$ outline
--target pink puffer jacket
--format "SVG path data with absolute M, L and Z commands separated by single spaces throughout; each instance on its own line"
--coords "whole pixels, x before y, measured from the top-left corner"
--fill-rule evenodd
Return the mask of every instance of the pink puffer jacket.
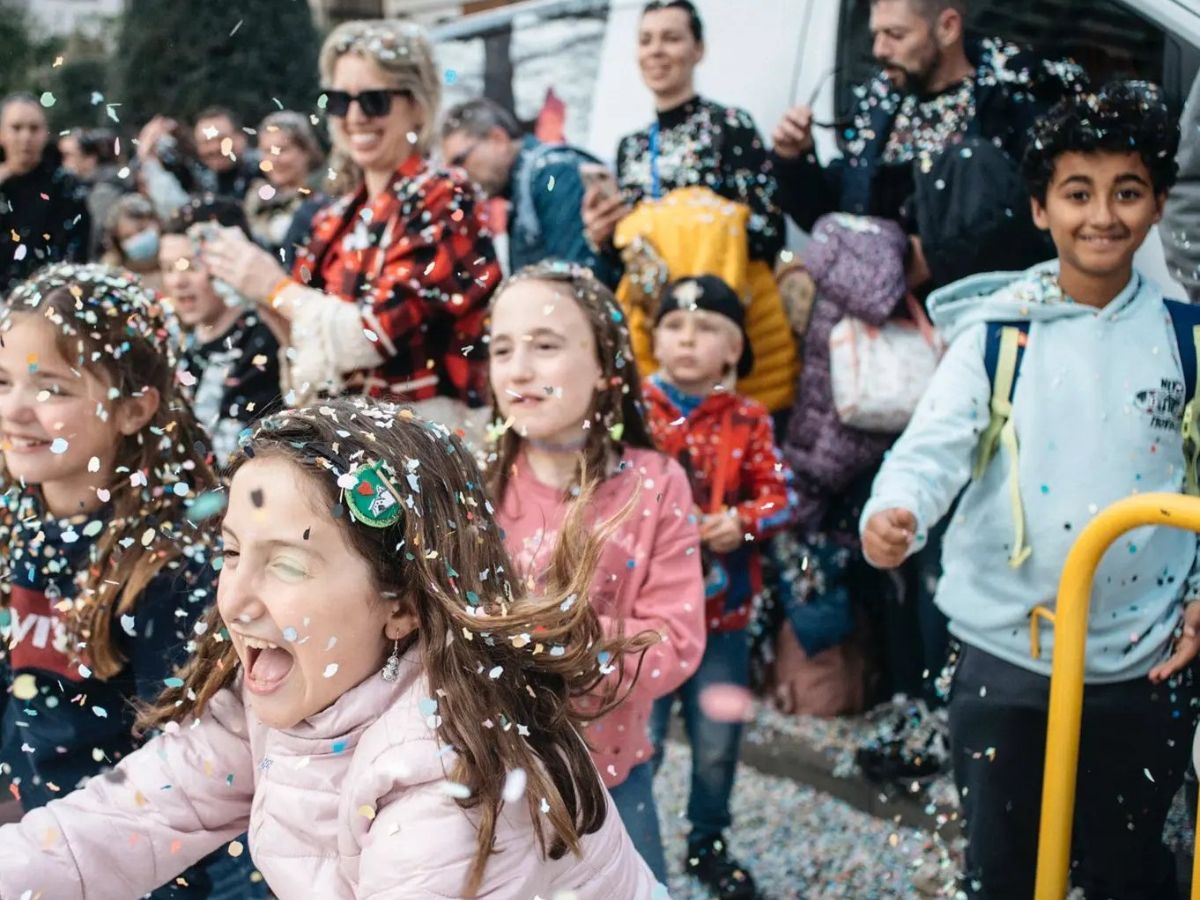
M 60 900 L 131 900 L 166 882 L 193 863 L 248 829 L 251 857 L 279 898 L 460 898 L 476 844 L 475 815 L 458 807 L 448 786 L 449 754 L 426 723 L 427 685 L 410 652 L 395 684 L 374 676 L 345 694 L 336 704 L 287 732 L 266 727 L 242 702 L 240 689 L 221 691 L 198 723 L 156 738 L 80 790 L 26 815 L 21 823 L 0 828 L 0 898 L 51 897 Z M 581 900 L 665 896 L 634 849 L 612 805 L 602 829 L 583 839 L 583 857 L 541 858 L 525 802 L 506 805 L 497 823 L 496 854 L 489 862 L 478 898 L 529 900 L 567 894 Z

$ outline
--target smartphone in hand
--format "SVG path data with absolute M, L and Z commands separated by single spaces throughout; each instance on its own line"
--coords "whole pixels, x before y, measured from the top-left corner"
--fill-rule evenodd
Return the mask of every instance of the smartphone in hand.
M 601 199 L 607 199 L 619 195 L 619 187 L 615 175 L 604 165 L 597 163 L 585 163 L 580 165 L 579 170 L 584 186 L 588 189 L 597 188 Z

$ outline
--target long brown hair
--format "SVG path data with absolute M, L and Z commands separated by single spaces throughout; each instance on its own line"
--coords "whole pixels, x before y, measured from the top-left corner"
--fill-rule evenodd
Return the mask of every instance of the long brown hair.
M 594 393 L 586 418 L 587 434 L 575 480 L 577 484 L 602 480 L 608 469 L 610 453 L 624 445 L 647 449 L 656 449 L 644 421 L 642 388 L 631 346 L 628 319 L 614 295 L 588 268 L 577 264 L 554 260 L 527 266 L 513 275 L 498 288 L 491 300 L 492 309 L 506 290 L 515 284 L 532 281 L 546 284 L 549 289 L 572 299 L 584 313 L 594 336 L 598 361 L 607 389 Z M 487 475 L 489 488 L 497 503 L 502 503 L 513 465 L 520 450 L 522 437 L 510 428 L 502 428 L 487 459 Z
M 327 509 L 345 502 L 336 480 L 369 462 L 383 461 L 396 475 L 403 512 L 397 523 L 379 529 L 355 523 L 344 513 L 340 519 L 352 547 L 369 564 L 379 594 L 405 603 L 420 623 L 412 640 L 440 718 L 438 737 L 456 750 L 451 778 L 471 791 L 458 805 L 479 811 L 478 845 L 464 891 L 473 897 L 492 853 L 507 773 L 521 768 L 527 777 L 525 800 L 542 853 L 558 859 L 568 850 L 580 853 L 580 837 L 600 829 L 606 815 L 606 795 L 578 727 L 606 712 L 617 702 L 625 656 L 658 640 L 653 632 L 631 639 L 605 638 L 588 598 L 589 585 L 606 534 L 590 535 L 580 509 L 566 523 L 541 596 L 531 596 L 515 575 L 472 456 L 449 430 L 389 405 L 354 397 L 269 416 L 261 421 L 230 465 L 234 471 L 253 457 L 282 457 L 299 466 Z M 193 657 L 181 672 L 182 686 L 167 690 L 138 723 L 143 729 L 197 716 L 218 691 L 233 684 L 239 661 L 215 607 Z M 603 701 L 583 709 L 577 700 L 599 695 Z
M 63 263 L 47 267 L 12 291 L 0 313 L 0 327 L 17 315 L 38 315 L 56 327 L 55 345 L 65 361 L 79 371 L 89 371 L 108 385 L 114 403 L 154 388 L 161 397 L 157 411 L 141 432 L 121 438 L 115 457 L 112 478 L 106 486 L 112 498 L 112 516 L 93 548 L 87 568 L 77 574 L 78 594 L 67 617 L 74 645 L 84 645 L 91 670 L 102 680 L 118 675 L 125 663 L 113 636 L 113 616 L 132 613 L 145 586 L 162 570 L 209 539 L 187 521 L 187 509 L 196 498 L 217 485 L 207 458 L 206 439 L 175 379 L 176 352 L 183 338 L 173 315 L 131 273 L 96 264 L 80 265 Z M 0 487 L 13 487 L 7 474 L 0 474 Z

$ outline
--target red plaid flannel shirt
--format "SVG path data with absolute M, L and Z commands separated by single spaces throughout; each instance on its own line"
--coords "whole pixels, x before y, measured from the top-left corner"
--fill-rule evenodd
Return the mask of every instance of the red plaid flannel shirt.
M 301 283 L 362 306 L 365 329 L 377 335 L 382 364 L 353 377 L 347 385 L 370 394 L 417 402 L 443 394 L 481 406 L 486 395 L 486 364 L 483 343 L 488 299 L 502 277 L 490 234 L 481 222 L 482 206 L 471 184 L 462 175 L 431 168 L 419 155 L 412 155 L 399 167 L 390 185 L 368 204 L 365 188 L 328 206 L 315 217 L 307 245 L 299 251 L 292 275 Z

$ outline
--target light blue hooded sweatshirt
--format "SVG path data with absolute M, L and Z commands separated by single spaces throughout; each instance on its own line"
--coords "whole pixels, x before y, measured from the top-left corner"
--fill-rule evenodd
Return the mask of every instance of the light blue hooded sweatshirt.
M 1039 624 L 1040 659 L 1031 654 L 1030 613 L 1039 604 L 1054 610 L 1060 575 L 1069 549 L 1092 517 L 1115 501 L 1138 493 L 1182 491 L 1184 472 L 1181 426 L 1185 388 L 1173 329 L 1159 287 L 1135 272 L 1130 284 L 1102 310 L 1066 300 L 1057 284 L 1057 260 L 1020 273 L 990 273 L 969 278 L 932 294 L 929 313 L 950 346 L 910 424 L 884 462 L 861 520 L 862 529 L 875 513 L 895 507 L 911 511 L 918 522 L 912 553 L 963 492 L 943 545 L 943 574 L 935 598 L 957 638 L 1018 666 L 1049 676 L 1054 626 L 1044 621 Z M 1200 598 L 1196 534 L 1147 526 L 1125 535 L 1104 557 L 1094 582 L 1086 655 L 1086 682 L 1103 683 L 1139 678 L 1166 657 L 1181 611 L 1181 600 Z M 1009 565 L 1015 539 L 1014 507 L 1010 490 L 1011 457 L 1002 444 L 980 480 L 970 482 L 977 443 L 988 423 L 992 388 L 983 363 L 987 321 L 1027 321 L 1032 323 L 1013 398 L 1012 418 L 1019 443 L 1018 477 L 1031 556 L 1016 569 Z

